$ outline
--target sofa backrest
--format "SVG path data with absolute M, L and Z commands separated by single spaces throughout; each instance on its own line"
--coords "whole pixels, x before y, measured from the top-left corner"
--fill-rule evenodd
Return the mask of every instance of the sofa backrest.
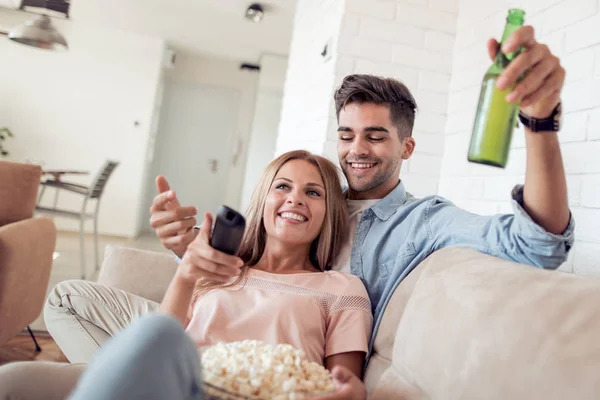
M 556 271 L 548 271 L 506 261 L 463 248 L 450 248 L 436 252 L 419 265 L 416 282 L 403 282 L 399 288 L 409 283 L 410 296 L 393 305 L 401 310 L 401 317 L 396 329 L 390 365 L 382 373 L 370 396 L 372 400 L 395 399 L 417 400 L 426 399 L 545 399 L 600 399 L 600 280 Z
M 4 161 L 0 161 L 0 226 L 19 221 L 32 217 L 34 212 L 38 190 L 40 185 L 41 167 L 37 165 L 19 163 Z
M 171 253 L 164 253 L 137 249 L 117 246 L 107 245 L 105 249 L 104 259 L 98 280 L 99 283 L 124 290 L 128 292 L 157 302 L 161 302 L 178 265 L 175 256 Z

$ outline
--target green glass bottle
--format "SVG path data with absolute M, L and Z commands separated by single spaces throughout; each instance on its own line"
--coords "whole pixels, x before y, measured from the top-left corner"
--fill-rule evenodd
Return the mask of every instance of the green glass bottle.
M 496 86 L 496 80 L 503 71 L 518 54 L 519 50 L 515 52 L 506 54 L 499 50 L 492 65 L 487 71 L 483 79 L 468 155 L 468 160 L 472 162 L 504 168 L 507 162 L 513 130 L 515 126 L 520 103 L 508 103 L 505 99 L 506 95 L 511 91 L 513 87 L 500 91 Z M 507 21 L 502 38 L 502 44 L 510 37 L 513 32 L 523 26 L 525 11 L 518 9 L 510 9 L 508 14 Z

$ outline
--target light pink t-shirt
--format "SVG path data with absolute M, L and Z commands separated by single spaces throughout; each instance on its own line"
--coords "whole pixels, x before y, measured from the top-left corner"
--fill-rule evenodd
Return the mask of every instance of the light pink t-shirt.
M 357 351 L 368 352 L 368 344 L 373 322 L 368 295 L 360 279 L 352 275 L 334 271 L 288 274 L 276 274 L 250 268 L 245 284 L 211 291 L 201 296 L 192 307 L 192 316 L 186 330 L 198 347 L 224 342 L 240 341 L 248 339 L 258 340 L 271 344 L 290 344 L 305 351 L 308 360 L 323 364 L 326 357 L 340 353 Z

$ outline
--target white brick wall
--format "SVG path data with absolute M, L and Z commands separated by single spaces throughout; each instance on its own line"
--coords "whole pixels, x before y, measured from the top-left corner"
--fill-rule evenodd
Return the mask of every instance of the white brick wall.
M 600 25 L 600 14 L 596 14 L 565 31 L 566 35 L 566 49 L 569 53 L 579 49 L 597 45 L 600 41 L 600 31 L 598 28 Z
M 568 199 L 569 205 L 572 207 L 577 207 L 581 205 L 581 199 L 582 185 L 583 175 L 571 175 L 567 183 Z
M 599 49 L 596 45 L 595 65 L 595 67 L 594 78 L 599 79 L 600 77 L 600 62 L 597 61 L 600 60 L 600 47 Z
M 416 174 L 404 174 L 403 172 L 402 178 L 403 182 L 407 188 L 409 188 L 411 193 L 417 193 L 432 194 L 436 193 L 438 186 L 439 182 L 439 178 L 433 177 L 420 176 Z
M 561 31 L 555 31 L 555 32 L 545 35 L 540 36 L 539 41 L 544 44 L 548 45 L 553 54 L 560 58 L 563 63 L 569 60 L 565 59 L 566 51 L 566 37 L 565 32 Z
M 600 221 L 600 209 L 596 208 L 588 208 L 580 207 L 578 208 L 573 208 L 573 212 L 576 222 L 576 228 L 575 230 L 578 242 L 588 242 L 600 245 L 600 231 L 598 221 Z M 597 259 L 598 254 L 595 254 Z
M 379 39 L 375 39 L 360 37 L 345 36 L 339 38 L 338 48 L 339 54 L 360 58 L 364 58 L 375 61 L 382 62 L 389 62 L 391 58 L 391 52 L 393 47 L 391 43 L 385 42 Z
M 600 245 L 595 243 L 579 242 L 574 250 L 573 267 L 573 272 L 577 274 L 600 277 L 600 257 L 597 256 L 600 254 Z
M 421 110 L 418 111 L 415 121 L 414 129 L 415 131 L 433 133 L 440 133 L 444 131 L 444 126 L 446 122 L 446 117 L 443 115 Z
M 439 178 L 439 173 L 442 163 L 442 158 L 441 156 L 423 153 L 416 151 L 413 157 L 408 161 L 409 167 L 408 174 L 401 173 L 402 178 L 406 177 L 409 175 L 415 175 L 424 176 L 432 178 Z M 414 191 L 410 187 L 406 189 L 412 192 Z M 440 140 L 444 140 L 443 139 L 440 134 Z
M 414 46 L 422 46 L 425 42 L 425 30 L 410 25 L 400 24 L 396 21 L 385 21 L 375 18 L 370 18 L 366 16 L 359 17 L 355 15 L 351 16 L 360 20 L 360 27 L 358 33 L 359 37 L 380 40 L 384 42 L 401 43 Z
M 439 93 L 435 93 L 431 91 L 427 91 L 425 87 L 420 86 L 418 90 L 413 94 L 417 102 L 419 109 L 428 111 L 429 112 L 442 115 L 446 113 L 447 107 L 447 95 Z
M 543 28 L 542 33 L 546 34 L 550 32 L 566 28 L 576 23 L 594 15 L 598 13 L 598 4 L 597 0 L 570 0 L 568 1 L 562 1 L 547 9 L 542 14 L 542 24 Z
M 394 65 L 390 63 L 384 63 L 367 60 L 356 60 L 356 66 L 354 70 L 364 73 L 372 74 L 391 77 L 396 77 L 402 81 L 412 92 L 416 91 L 419 86 L 419 79 L 420 71 L 417 69 Z M 347 74 L 339 74 L 343 76 Z
M 566 114 L 563 119 L 564 130 L 563 128 L 560 135 L 562 143 L 571 142 L 580 142 L 586 140 L 586 134 L 590 116 L 590 112 L 586 110 L 580 111 Z
M 438 51 L 444 53 L 452 54 L 455 40 L 455 36 L 447 33 L 432 31 L 427 31 L 425 34 L 425 50 Z
M 510 201 L 510 193 L 516 184 L 523 184 L 525 179 L 524 175 L 515 177 L 511 176 L 497 176 L 487 177 L 484 181 L 484 192 L 480 199 L 486 200 L 501 201 Z
M 563 62 L 563 67 L 567 70 L 566 83 L 568 84 L 582 80 L 588 80 L 594 75 L 594 64 L 596 53 L 596 49 L 592 48 L 588 48 L 579 50 L 568 55 Z
M 276 147 L 276 155 L 292 149 L 304 148 L 320 154 L 323 153 L 328 132 L 337 58 L 335 54 L 327 61 L 320 54 L 329 39 L 333 39 L 332 44 L 334 49 L 340 32 L 353 32 L 352 20 L 343 20 L 345 2 L 341 0 L 298 0 L 294 22 L 294 29 L 288 62 L 289 66 L 286 77 L 279 130 Z M 342 48 L 345 43 L 338 43 Z
M 459 7 L 458 1 L 438 0 L 429 0 L 429 4 L 430 8 L 437 10 L 452 13 L 457 15 Z M 426 1 L 417 1 L 417 3 L 426 3 Z
M 396 5 L 393 1 L 375 1 L 353 0 L 347 0 L 346 5 L 346 12 L 363 16 L 375 17 L 381 20 L 391 20 L 395 19 Z
M 419 71 L 419 88 L 435 93 L 448 93 L 448 87 L 450 84 L 450 74 L 441 74 L 437 72 L 423 71 Z M 448 101 L 447 96 L 444 96 L 444 101 Z M 443 110 L 446 112 L 446 109 Z
M 400 22 L 404 24 L 408 24 L 426 29 L 433 29 L 452 34 L 456 33 L 456 15 L 454 14 L 443 11 L 439 11 L 432 7 L 427 8 L 421 7 L 415 7 L 404 4 L 398 4 L 398 8 L 396 14 L 396 21 Z M 448 3 L 453 3 L 452 1 L 448 1 Z
M 580 80 L 574 83 L 566 84 L 563 93 L 563 100 L 565 104 L 564 108 L 567 113 L 575 111 L 595 108 L 600 107 L 600 80 L 592 78 L 594 79 Z M 569 54 L 565 57 L 568 58 Z
M 443 134 L 439 133 L 431 133 L 416 131 L 413 132 L 413 136 L 418 144 L 418 146 L 415 151 L 420 154 L 427 154 L 437 156 L 440 158 L 439 163 L 441 163 L 441 157 L 444 153 L 444 138 Z M 437 192 L 437 188 L 433 193 Z
M 583 175 L 581 179 L 581 191 L 580 198 L 581 206 L 589 208 L 596 208 L 600 209 L 600 174 L 592 174 L 588 175 Z M 600 231 L 600 223 L 598 228 Z
M 600 275 L 600 176 L 600 2 L 595 0 L 516 0 L 509 3 L 526 11 L 526 23 L 533 25 L 540 42 L 546 43 L 560 59 L 568 72 L 563 97 L 564 110 L 563 129 L 559 134 L 568 183 L 569 202 L 576 221 L 576 245 L 563 270 L 589 275 Z M 442 168 L 439 193 L 471 211 L 480 213 L 511 212 L 507 201 L 512 185 L 523 182 L 525 169 L 525 145 L 522 129 L 516 130 L 508 166 L 504 170 L 470 164 L 465 161 L 481 78 L 489 63 L 485 49 L 485 41 L 490 35 L 497 38 L 501 35 L 507 8 L 504 0 L 489 0 L 485 2 L 474 0 L 461 0 L 460 4 L 449 96 L 444 158 Z
M 406 45 L 396 45 L 393 49 L 392 62 L 395 64 L 418 68 L 422 70 L 433 71 L 444 73 L 444 72 L 449 73 L 451 70 L 452 59 L 451 55 L 442 53 L 438 51 L 427 50 L 424 48 L 417 48 Z
M 600 141 L 589 141 L 591 142 L 575 143 L 565 143 L 561 146 L 563 155 L 564 167 L 567 174 L 579 174 L 600 173 L 600 157 L 598 156 L 600 153 Z
M 587 135 L 586 136 L 588 140 L 600 140 L 600 108 L 590 111 L 590 115 L 588 123 Z M 599 56 L 597 63 L 600 66 L 600 58 Z

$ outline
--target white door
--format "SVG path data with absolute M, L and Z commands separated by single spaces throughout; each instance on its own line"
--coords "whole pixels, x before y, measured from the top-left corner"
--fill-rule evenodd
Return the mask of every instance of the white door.
M 206 210 L 214 214 L 222 203 L 226 187 L 231 153 L 232 140 L 235 132 L 239 103 L 239 93 L 233 89 L 211 86 L 177 83 L 166 84 L 153 165 L 150 179 L 154 182 L 157 174 L 164 175 L 169 182 L 171 189 L 175 190 L 182 205 L 192 205 L 197 207 L 200 218 Z M 157 190 L 153 182 L 147 195 L 148 209 Z M 148 221 L 145 228 L 150 229 Z M 149 220 L 149 214 L 144 220 Z

